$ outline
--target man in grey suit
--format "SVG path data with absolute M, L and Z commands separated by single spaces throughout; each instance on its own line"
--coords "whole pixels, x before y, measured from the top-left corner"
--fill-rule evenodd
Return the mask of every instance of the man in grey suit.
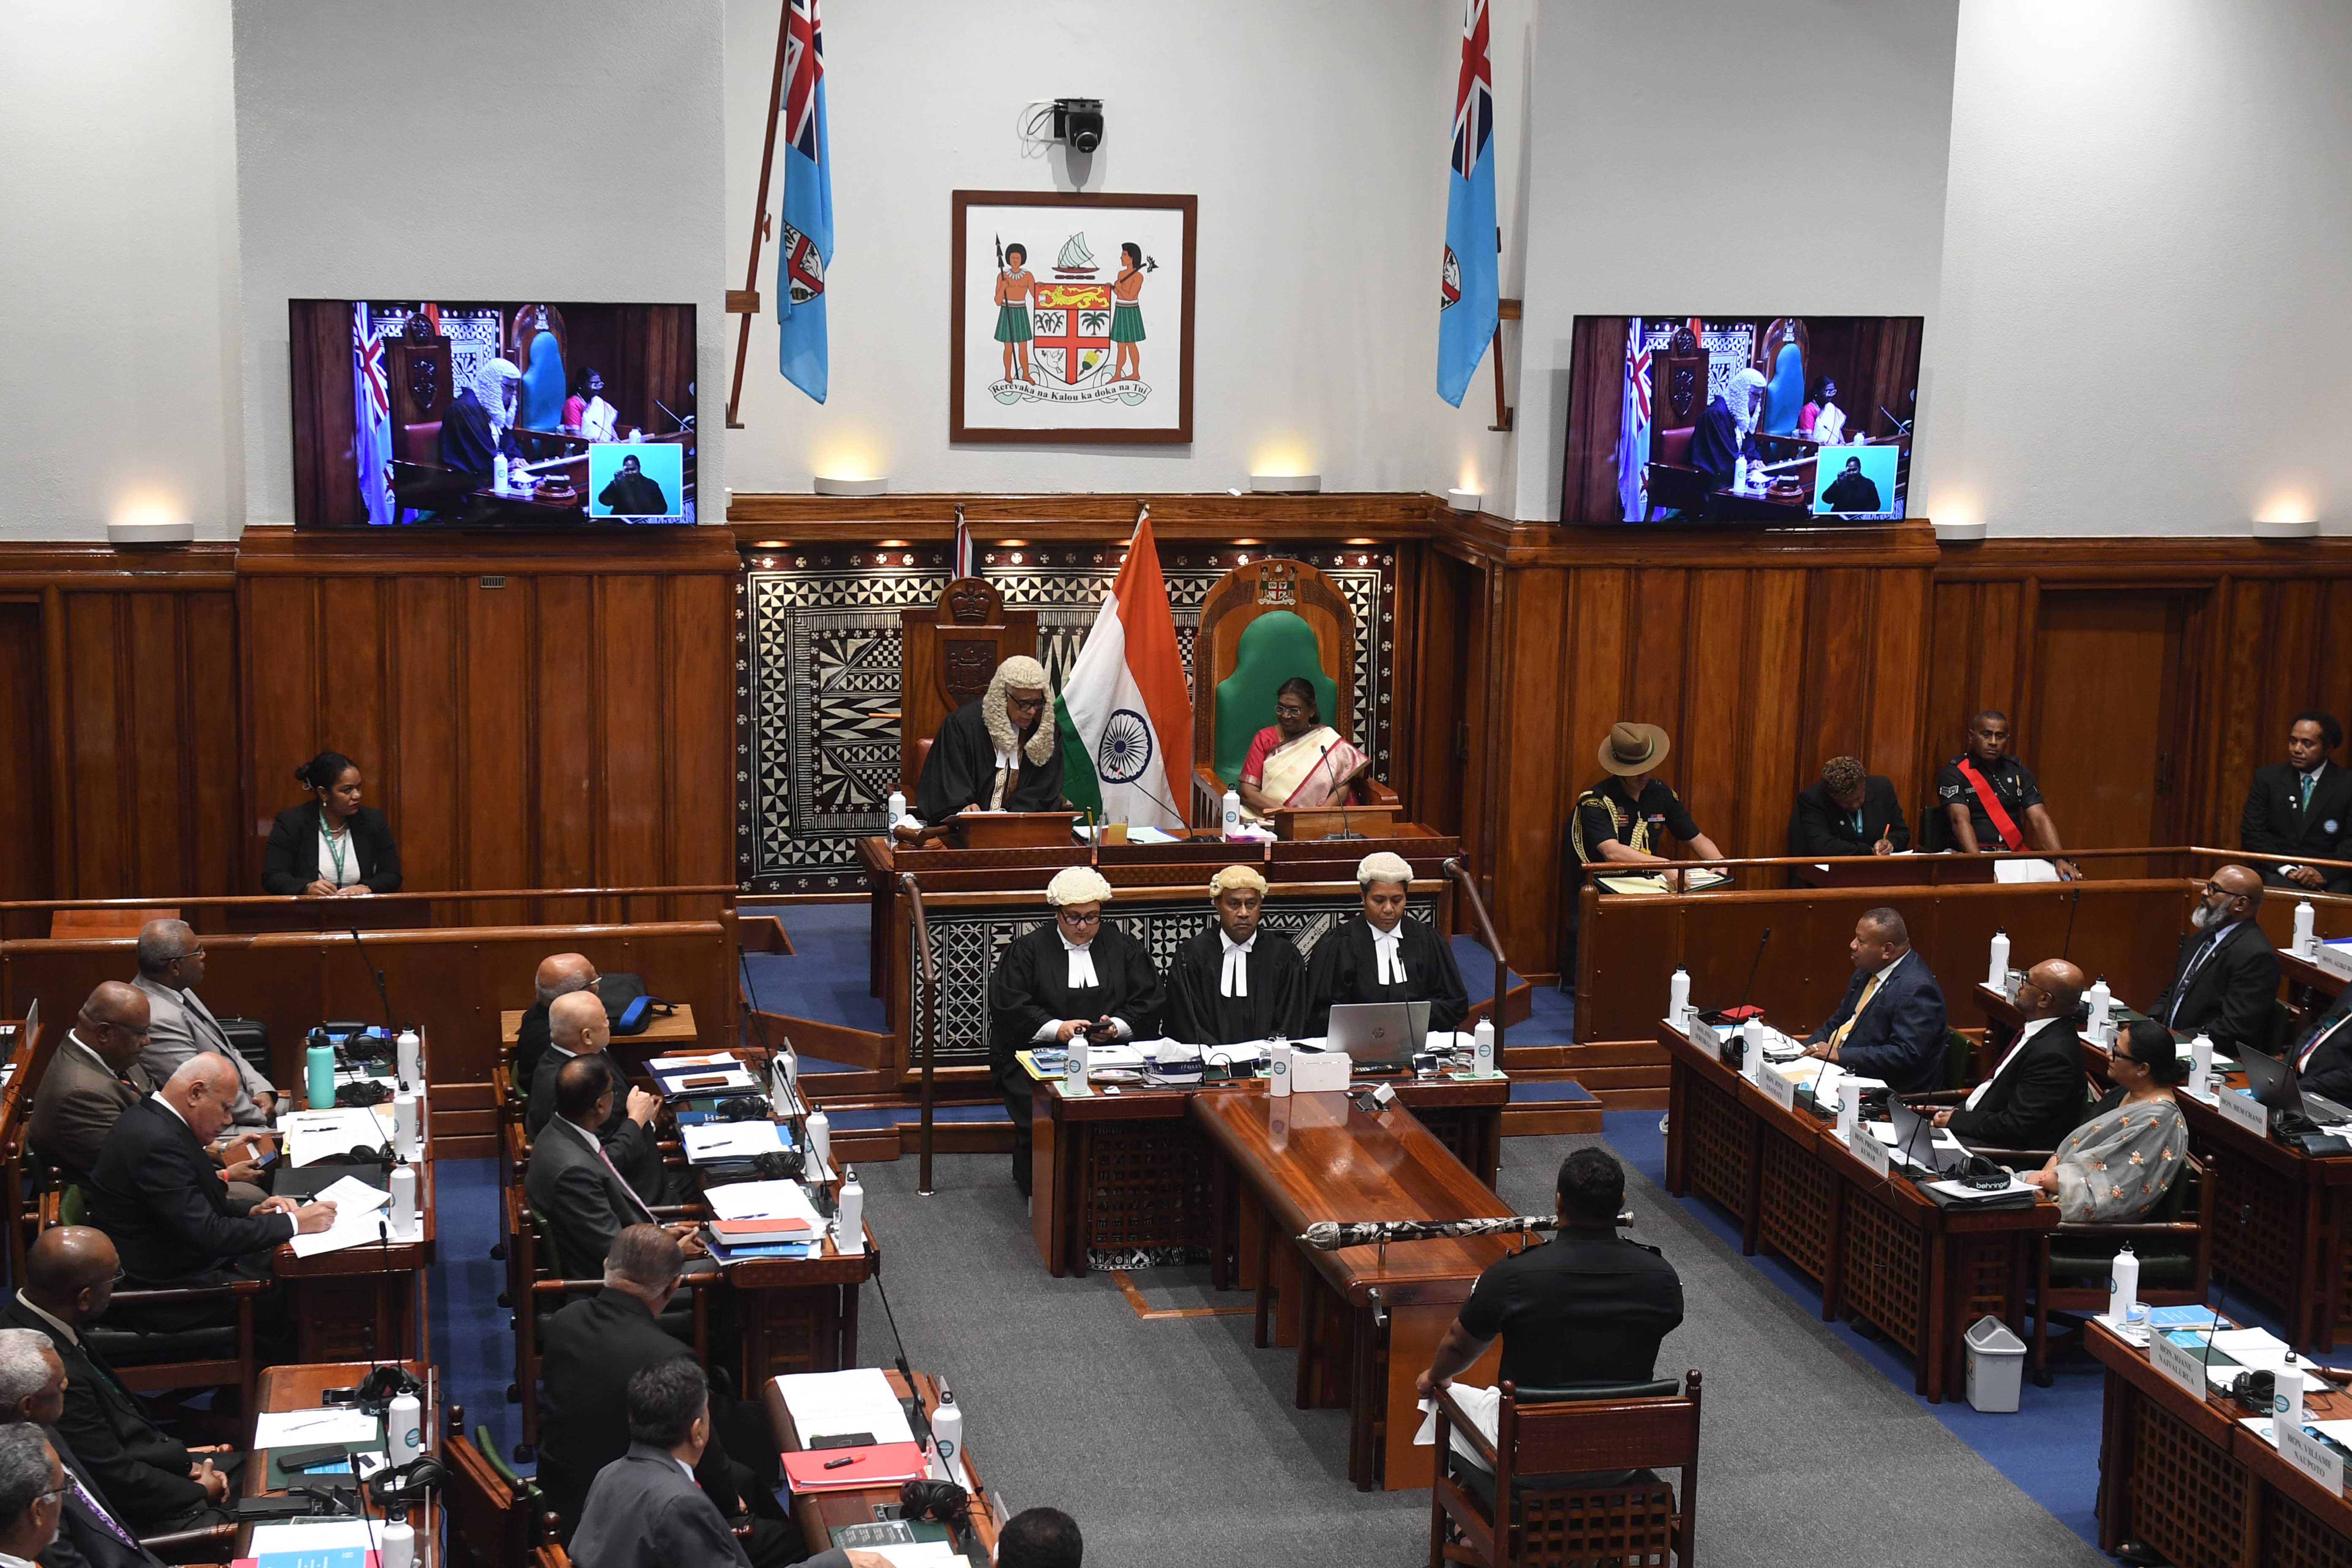
M 533 1142 L 524 1179 L 530 1207 L 546 1221 L 560 1264 L 568 1278 L 595 1278 L 616 1237 L 627 1225 L 660 1222 L 614 1164 L 595 1131 L 611 1116 L 615 1078 L 593 1053 L 566 1061 L 553 1081 L 554 1112 Z M 691 1258 L 707 1255 L 690 1223 L 669 1226 Z
M 153 1080 L 165 1082 L 181 1065 L 200 1051 L 216 1052 L 236 1067 L 241 1083 L 232 1110 L 232 1129 L 263 1129 L 273 1121 L 278 1096 L 268 1079 L 252 1067 L 234 1047 L 216 1018 L 194 993 L 204 977 L 205 954 L 200 940 L 185 921 L 161 919 L 145 924 L 137 942 L 137 989 L 146 996 L 151 1012 L 150 1037 L 142 1058 Z
M 623 1457 L 603 1467 L 592 1484 L 570 1553 L 580 1568 L 670 1568 L 679 1564 L 750 1566 L 750 1559 L 719 1509 L 695 1479 L 693 1472 L 710 1436 L 707 1378 L 689 1354 L 682 1354 L 641 1369 L 630 1378 L 627 1388 L 629 1447 Z

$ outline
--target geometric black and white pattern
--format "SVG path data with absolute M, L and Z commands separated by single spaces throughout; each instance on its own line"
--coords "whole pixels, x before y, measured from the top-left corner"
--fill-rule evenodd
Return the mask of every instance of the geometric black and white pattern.
M 937 545 L 910 549 L 839 546 L 751 552 L 738 588 L 738 884 L 747 892 L 840 892 L 859 888 L 853 841 L 877 831 L 898 770 L 899 675 L 900 609 L 934 602 L 947 577 L 945 548 Z M 1236 563 L 1269 556 L 1306 561 L 1330 576 L 1353 610 L 1358 658 L 1346 691 L 1355 735 L 1370 737 L 1376 774 L 1389 773 L 1394 637 L 1395 553 L 1386 548 L 1283 547 L 1161 546 L 1162 568 L 1188 676 L 1201 604 L 1214 583 Z M 1041 658 L 1058 689 L 1116 576 L 1120 550 L 1113 544 L 984 550 L 982 571 L 1013 606 L 1037 610 Z

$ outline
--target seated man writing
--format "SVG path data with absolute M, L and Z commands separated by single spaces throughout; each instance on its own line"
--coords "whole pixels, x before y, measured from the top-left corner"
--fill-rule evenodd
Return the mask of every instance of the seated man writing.
M 1318 807 L 1351 794 L 1357 782 L 1369 771 L 1370 760 L 1320 720 L 1315 687 L 1304 678 L 1292 678 L 1276 689 L 1276 723 L 1260 731 L 1253 739 L 1242 766 L 1235 789 L 1246 812 L 1261 817 L 1277 809 Z
M 1381 851 L 1363 858 L 1357 868 L 1363 909 L 1326 934 L 1316 947 L 1307 970 L 1307 1031 L 1309 1036 L 1328 1035 L 1333 1005 L 1381 1002 L 1428 1002 L 1430 1031 L 1458 1029 L 1469 1013 L 1467 995 L 1448 941 L 1424 921 L 1406 917 L 1406 904 L 1412 867 L 1402 856 Z
M 1209 882 L 1214 916 L 1206 928 L 1178 948 L 1170 972 L 1165 1028 L 1171 1039 L 1199 1045 L 1234 1044 L 1299 1033 L 1307 1000 L 1307 963 L 1286 936 L 1262 929 L 1261 920 L 1267 882 L 1256 870 L 1244 864 L 1223 868 Z
M 949 715 L 940 724 L 918 781 L 913 814 L 925 824 L 937 824 L 967 810 L 1021 812 L 1048 811 L 1061 806 L 1063 765 L 1053 712 L 1054 697 L 1044 668 L 1035 659 L 1016 655 L 1000 664 L 982 696 Z
M 1933 974 L 1911 948 L 1904 918 L 1890 906 L 1864 911 L 1848 945 L 1853 973 L 1839 1009 L 1807 1038 L 1807 1055 L 1838 1063 L 1853 1074 L 1883 1079 L 1898 1094 L 1934 1089 L 1941 1081 L 1948 1027 L 1946 1006 Z

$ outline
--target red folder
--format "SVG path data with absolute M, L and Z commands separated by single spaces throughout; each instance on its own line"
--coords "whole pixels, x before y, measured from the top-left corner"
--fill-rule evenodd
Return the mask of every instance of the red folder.
M 920 1445 L 911 1442 L 784 1452 L 781 1456 L 783 1469 L 792 1489 L 796 1493 L 877 1486 L 893 1486 L 925 1476 L 927 1468 Z M 853 1462 L 832 1468 L 824 1468 L 845 1458 Z

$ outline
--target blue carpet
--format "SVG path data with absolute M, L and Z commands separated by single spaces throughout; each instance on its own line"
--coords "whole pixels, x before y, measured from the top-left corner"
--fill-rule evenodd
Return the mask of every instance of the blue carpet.
M 2086 1353 L 2053 1356 L 2053 1386 L 2042 1390 L 2026 1377 L 2017 1415 L 1982 1415 L 1972 1409 L 1958 1393 L 1940 1405 L 1912 1395 L 1917 1404 L 2032 1500 L 2087 1542 L 2097 1544 L 2095 1509 L 2104 1393 L 2104 1369 Z M 1604 1113 L 1604 1136 L 1612 1148 L 1655 1184 L 1664 1183 L 1664 1136 L 1658 1131 L 1659 1114 L 1647 1110 Z M 1912 1390 L 1915 1370 L 1909 1357 L 1840 1321 L 1828 1326 L 1839 1340 L 1906 1394 Z M 1748 1261 L 1787 1295 L 1818 1311 L 1821 1295 L 1815 1283 L 1781 1258 L 1760 1252 Z M 1693 1194 L 1680 1204 L 1736 1251 L 1741 1240 L 1738 1227 L 1724 1211 Z
M 506 1400 L 505 1390 L 513 1378 L 514 1339 L 506 1310 L 497 1307 L 497 1298 L 505 1286 L 505 1264 L 489 1258 L 490 1247 L 499 1241 L 501 1224 L 494 1160 L 483 1158 L 436 1161 L 436 1263 L 428 1272 L 428 1298 L 433 1349 L 443 1378 L 443 1398 L 463 1407 L 469 1436 L 477 1426 L 488 1425 L 501 1457 L 512 1462 L 512 1447 L 520 1438 L 520 1411 Z
M 882 1002 L 869 994 L 871 904 L 862 900 L 743 906 L 743 913 L 773 914 L 781 919 L 795 951 L 793 956 L 749 953 L 750 990 L 763 1011 L 876 1032 L 886 1029 Z

